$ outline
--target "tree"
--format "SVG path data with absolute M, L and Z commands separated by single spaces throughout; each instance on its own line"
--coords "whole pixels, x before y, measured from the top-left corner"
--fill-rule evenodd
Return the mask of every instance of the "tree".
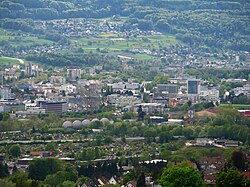
M 232 154 L 231 158 L 232 160 L 232 165 L 239 170 L 244 171 L 247 169 L 247 159 L 245 154 L 243 153 L 241 152 L 243 151 L 234 151 Z
M 47 158 L 43 159 L 38 159 L 31 162 L 28 168 L 29 176 L 29 178 L 39 180 L 43 180 L 45 179 L 47 175 L 56 173 L 57 172 L 63 170 L 63 162 L 58 159 L 54 158 Z
M 0 164 L 0 178 L 3 178 L 9 175 L 8 168 L 8 167 L 5 163 L 5 166 L 1 161 Z
M 0 113 L 0 121 L 4 120 L 3 119 L 3 113 Z
M 156 76 L 155 77 L 153 81 L 155 84 L 165 84 L 169 82 L 169 76 L 165 74 L 161 74 Z
M 21 153 L 21 150 L 19 144 L 16 144 L 12 145 L 9 149 L 9 154 L 14 157 L 19 157 Z
M 133 112 L 124 112 L 122 119 L 124 120 L 127 119 L 132 119 L 133 115 Z
M 16 184 L 11 181 L 10 181 L 7 179 L 0 179 L 0 186 L 5 187 L 16 187 Z
M 248 134 L 246 142 L 246 145 L 250 146 L 250 134 Z
M 249 185 L 249 181 L 246 180 L 243 174 L 234 169 L 231 168 L 226 171 L 228 172 L 223 171 L 219 172 L 216 176 L 215 178 L 216 182 L 216 187 L 243 187 L 247 186 L 247 182 Z
M 35 133 L 36 131 L 34 124 L 32 128 L 32 133 Z
M 77 183 L 78 186 L 81 186 L 88 181 L 89 178 L 85 177 L 86 176 L 82 176 L 78 178 Z
M 123 184 L 125 184 L 130 181 L 135 179 L 136 177 L 136 171 L 134 170 L 130 170 L 129 172 L 124 175 Z
M 51 186 L 55 186 L 60 185 L 65 181 L 69 180 L 69 173 L 65 171 L 58 171 L 57 173 L 49 175 L 47 175 L 45 179 L 45 183 Z
M 137 180 L 137 186 L 140 187 L 145 187 L 145 174 L 142 172 L 139 176 Z
M 165 169 L 161 177 L 160 176 L 159 184 L 160 184 L 164 187 L 170 187 L 168 186 L 175 187 L 181 187 L 186 186 L 199 187 L 203 186 L 203 182 L 201 177 L 200 175 L 193 167 L 185 165 L 179 165 L 181 166 L 176 166 Z
M 113 138 L 110 136 L 105 136 L 103 141 L 105 144 L 109 144 L 113 142 Z
M 11 175 L 10 178 L 11 181 L 16 184 L 17 187 L 31 187 L 32 181 L 32 180 L 28 178 L 28 174 L 23 172 L 15 172 L 14 175 Z
M 69 180 L 65 181 L 64 181 L 61 186 L 64 187 L 74 187 L 77 185 L 72 181 L 67 181 Z
M 190 108 L 192 104 L 192 101 L 190 100 L 189 99 L 187 103 L 188 107 L 189 108 Z
M 138 119 L 140 120 L 144 120 L 145 113 L 142 109 L 142 106 L 140 105 L 137 111 L 138 113 Z
M 57 149 L 56 146 L 57 145 L 53 142 L 50 142 L 46 145 L 45 150 L 46 151 L 50 151 L 55 153 Z

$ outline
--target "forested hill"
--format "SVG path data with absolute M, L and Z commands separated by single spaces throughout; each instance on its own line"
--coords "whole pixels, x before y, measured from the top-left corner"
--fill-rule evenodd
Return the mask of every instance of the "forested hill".
M 228 49 L 246 51 L 250 51 L 250 43 L 249 39 L 250 27 L 250 4 L 249 0 L 161 0 L 73 0 L 0 0 L 0 27 L 7 29 L 21 29 L 14 26 L 20 24 L 26 26 L 22 19 L 43 20 L 77 18 L 104 18 L 116 15 L 128 18 L 123 27 L 127 29 L 137 26 L 140 30 L 156 30 L 164 33 L 176 35 L 178 39 L 190 45 L 206 46 L 219 49 L 223 48 Z

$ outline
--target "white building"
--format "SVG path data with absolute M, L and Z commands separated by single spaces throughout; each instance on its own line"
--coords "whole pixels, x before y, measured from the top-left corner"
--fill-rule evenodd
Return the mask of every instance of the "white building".
M 121 90 L 123 90 L 125 88 L 125 84 L 121 82 L 117 83 L 112 84 L 112 88 L 114 92 Z
M 80 78 L 81 78 L 81 69 L 78 67 L 74 67 L 76 66 L 72 67 L 68 67 L 67 70 L 67 77 L 69 81 L 75 81 Z
M 63 84 L 59 89 L 60 92 L 63 92 L 64 90 L 65 94 L 73 93 L 77 93 L 76 92 L 77 89 L 75 88 L 77 87 L 71 84 Z
M 51 83 L 54 84 L 52 83 L 60 84 L 64 84 L 66 81 L 64 77 L 62 76 L 51 76 L 50 79 L 50 83 Z
M 239 95 L 242 94 L 249 96 L 250 94 L 250 83 L 248 84 L 247 84 L 242 87 L 238 87 L 233 89 L 234 92 L 237 97 Z
M 127 90 L 133 91 L 133 93 L 135 93 L 140 90 L 140 84 L 138 83 L 134 83 L 126 82 L 128 83 L 118 82 L 120 83 L 116 83 L 112 84 L 112 88 L 114 92 L 118 91 Z
M 140 88 L 140 84 L 138 83 L 125 83 L 125 89 L 130 90 L 139 90 Z
M 165 105 L 160 103 L 143 103 L 135 105 L 134 110 L 134 112 L 137 112 L 139 107 L 141 106 L 142 107 L 142 111 L 146 112 L 148 114 L 155 113 L 153 112 L 158 112 L 162 113 L 164 110 Z
M 123 107 L 127 106 L 128 105 L 137 104 L 141 103 L 141 100 L 136 97 L 132 96 L 123 95 L 115 94 L 111 94 L 113 95 L 108 95 L 107 98 L 107 102 L 112 105 Z
M 1 99 L 5 100 L 13 98 L 13 96 L 10 88 L 8 87 L 2 87 L 4 88 L 0 88 L 0 93 Z
M 30 76 L 31 74 L 32 76 L 32 65 L 33 64 L 29 63 L 25 65 L 25 74 Z
M 4 75 L 3 71 L 0 71 L 0 86 L 3 86 L 4 82 Z
M 219 99 L 219 89 L 218 89 L 214 87 L 210 87 L 212 88 L 203 86 L 201 88 L 200 95 L 200 99 L 204 99 L 208 101 L 218 101 Z

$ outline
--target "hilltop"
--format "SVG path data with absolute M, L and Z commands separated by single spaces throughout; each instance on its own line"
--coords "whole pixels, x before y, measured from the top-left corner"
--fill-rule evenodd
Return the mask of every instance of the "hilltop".
M 57 20 L 77 18 L 94 19 L 106 19 L 112 17 L 123 22 L 119 30 L 129 30 L 135 28 L 145 31 L 154 31 L 163 33 L 167 35 L 173 35 L 178 40 L 190 46 L 202 48 L 205 50 L 219 50 L 223 49 L 239 51 L 249 51 L 250 47 L 249 38 L 250 27 L 249 26 L 249 19 L 250 3 L 246 0 L 229 0 L 225 1 L 215 0 L 210 1 L 206 0 L 180 0 L 176 1 L 172 0 L 96 0 L 92 1 L 72 0 L 63 0 L 59 1 L 51 0 L 8 0 L 10 1 L 0 0 L 0 27 L 4 29 L 11 29 L 17 31 L 21 31 L 34 34 L 42 39 L 33 41 L 40 43 L 46 43 L 58 41 L 63 38 L 57 36 L 58 33 L 55 27 L 46 30 L 36 23 L 42 20 Z M 5 44 L 7 38 L 1 38 L 0 42 Z M 48 37 L 48 33 L 52 34 Z

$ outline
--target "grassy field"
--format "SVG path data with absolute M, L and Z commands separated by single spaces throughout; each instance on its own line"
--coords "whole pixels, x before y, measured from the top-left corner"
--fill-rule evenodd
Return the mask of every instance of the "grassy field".
M 0 42 L 12 40 L 10 39 L 13 39 L 13 37 L 8 35 L 10 33 L 4 29 L 0 28 Z
M 0 64 L 19 64 L 20 63 L 18 59 L 11 58 L 7 57 L 0 57 Z
M 14 31 L 7 30 L 3 29 L 0 29 L 0 42 L 8 42 L 9 45 L 13 47 L 29 46 L 34 45 L 42 45 L 46 44 L 49 45 L 53 44 L 53 42 L 49 40 L 42 39 L 37 37 L 32 37 L 12 36 L 11 35 Z
M 218 106 L 223 107 L 230 107 L 240 110 L 250 110 L 250 105 L 242 104 L 221 104 Z
M 77 39 L 76 38 L 72 39 L 71 38 L 72 45 L 76 48 L 81 48 L 83 49 L 85 53 L 101 51 L 106 51 L 114 55 L 128 55 L 137 59 L 142 60 L 154 60 L 157 58 L 153 56 L 144 53 L 142 54 L 138 54 L 140 53 L 132 54 L 128 52 L 131 50 L 148 50 L 152 51 L 157 50 L 162 47 L 167 47 L 171 45 L 182 44 L 181 42 L 177 40 L 174 36 L 168 35 L 159 35 L 151 36 L 145 37 L 147 36 L 142 36 L 135 38 L 133 38 L 125 39 L 120 36 L 119 35 L 110 33 L 111 34 L 106 33 L 108 34 L 100 34 L 99 36 L 93 37 L 89 37 Z
M 49 45 L 53 44 L 53 42 L 48 40 L 43 39 L 36 37 L 27 37 L 21 38 L 21 37 L 14 40 L 10 40 L 9 43 L 10 41 L 10 45 L 17 47 L 18 46 L 24 46 L 39 45 L 43 45 L 47 44 Z
M 77 39 L 71 39 L 72 43 L 77 46 L 79 47 L 88 48 L 101 48 L 99 49 L 106 48 L 110 48 L 118 50 L 139 49 L 147 49 L 151 50 L 155 49 L 159 49 L 159 47 L 167 47 L 171 45 L 181 44 L 174 36 L 166 35 L 160 35 L 150 36 L 148 37 L 142 36 L 135 38 L 125 39 L 115 34 L 110 33 L 112 34 L 100 34 L 99 37 L 88 37 Z

